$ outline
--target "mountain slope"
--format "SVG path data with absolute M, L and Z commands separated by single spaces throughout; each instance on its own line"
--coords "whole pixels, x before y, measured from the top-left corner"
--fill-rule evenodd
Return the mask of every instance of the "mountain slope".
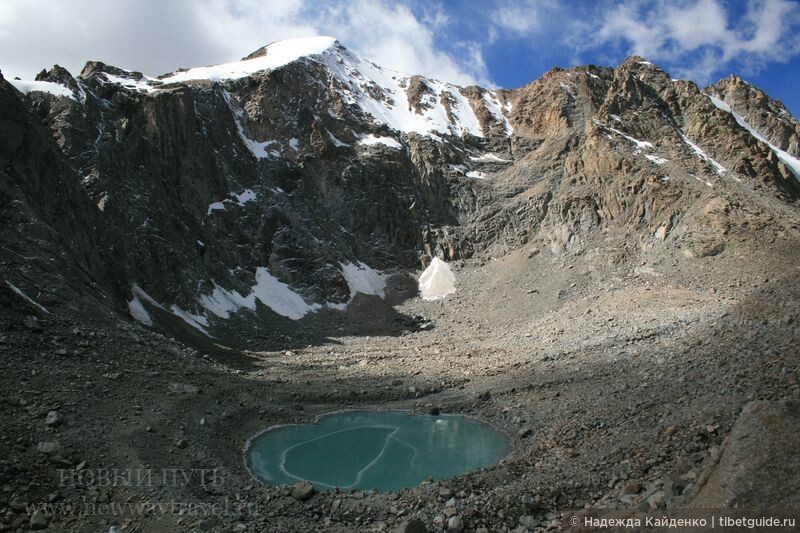
M 85 225 L 100 225 L 114 243 L 109 251 L 87 244 L 77 247 L 81 254 L 100 253 L 118 274 L 100 277 L 120 306 L 146 325 L 169 330 L 192 328 L 206 336 L 234 339 L 242 329 L 255 332 L 291 326 L 291 322 L 315 313 L 342 310 L 357 297 L 385 298 L 391 272 L 412 271 L 433 254 L 449 259 L 497 257 L 523 247 L 556 255 L 593 253 L 611 265 L 639 261 L 642 254 L 673 253 L 695 258 L 719 254 L 728 246 L 797 230 L 800 187 L 794 163 L 796 121 L 777 103 L 733 80 L 701 90 L 691 82 L 676 80 L 643 58 L 631 57 L 614 69 L 591 66 L 556 70 L 519 89 L 493 91 L 396 73 L 359 58 L 330 37 L 275 42 L 234 63 L 179 71 L 156 78 L 91 61 L 77 78 L 57 66 L 30 82 L 12 81 L 22 93 L 14 97 L 42 120 L 63 155 L 63 179 L 95 206 L 76 210 Z M 764 108 L 767 118 L 756 118 L 754 110 Z

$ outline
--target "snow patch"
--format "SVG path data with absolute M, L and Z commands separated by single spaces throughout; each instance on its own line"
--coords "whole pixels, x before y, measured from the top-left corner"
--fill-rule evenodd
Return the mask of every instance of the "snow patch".
M 128 307 L 130 315 L 139 322 L 148 326 L 153 326 L 153 321 L 148 312 L 147 312 L 138 296 L 134 295 L 131 301 L 128 302 Z
M 470 178 L 484 180 L 486 179 L 486 175 L 482 172 L 473 170 L 466 173 L 466 176 Z
M 467 169 L 464 165 L 458 164 L 451 164 L 450 163 L 449 168 L 459 173 L 464 174 L 466 173 Z
M 146 309 L 142 302 L 142 300 L 155 307 L 161 309 L 165 309 L 160 304 L 151 297 L 137 284 L 132 284 L 132 290 L 133 298 L 128 303 L 129 312 L 134 319 L 148 326 L 152 326 L 154 322 L 152 318 Z
M 129 89 L 148 93 L 153 92 L 157 89 L 149 84 L 150 81 L 159 81 L 145 76 L 138 80 L 134 79 L 115 75 L 105 72 L 102 73 L 108 83 L 117 84 Z
M 210 312 L 222 319 L 228 319 L 231 313 L 235 312 L 242 308 L 246 308 L 251 310 L 255 310 L 255 295 L 252 293 L 247 296 L 243 296 L 236 291 L 229 291 L 221 287 L 215 283 L 214 289 L 210 294 L 201 296 L 199 300 L 200 305 Z
M 28 94 L 31 92 L 43 92 L 60 97 L 67 97 L 77 101 L 77 100 L 72 90 L 65 86 L 57 83 L 46 81 L 8 80 L 16 89 L 24 94 Z
M 226 208 L 225 203 L 231 203 L 243 207 L 248 203 L 257 200 L 257 195 L 252 189 L 245 189 L 239 193 L 229 193 L 229 197 L 222 200 L 209 204 L 207 211 L 207 215 L 211 215 L 215 211 L 220 210 L 224 211 Z
M 500 157 L 493 153 L 486 153 L 479 156 L 470 156 L 470 160 L 478 162 L 485 161 L 490 161 L 506 163 L 512 162 L 510 160 L 504 159 Z
M 372 146 L 379 144 L 387 146 L 391 148 L 402 149 L 402 144 L 395 139 L 390 137 L 379 137 L 371 134 L 358 140 L 358 144 Z
M 495 119 L 503 125 L 506 136 L 513 134 L 513 128 L 504 114 L 502 106 L 495 92 L 493 91 L 488 91 L 483 94 L 483 101 L 488 111 L 492 114 Z M 510 109 L 510 103 L 509 105 L 509 111 Z
M 220 210 L 225 210 L 225 206 L 223 202 L 214 202 L 208 205 L 207 215 L 211 215 L 213 211 Z
M 247 203 L 256 200 L 256 193 L 250 189 L 245 189 L 240 193 L 230 193 L 236 199 L 236 203 L 240 206 L 243 206 Z
M 418 284 L 420 294 L 424 300 L 436 300 L 444 298 L 456 291 L 455 284 L 455 276 L 452 272 L 448 264 L 435 256 L 420 276 Z
M 658 165 L 662 165 L 668 162 L 668 160 L 667 159 L 656 156 L 655 155 L 645 154 L 645 156 L 644 157 L 656 164 Z
M 358 263 L 340 263 L 342 273 L 347 283 L 351 293 L 350 299 L 354 298 L 357 293 L 361 293 L 367 295 L 376 295 L 383 298 L 385 295 L 385 288 L 387 275 L 373 269 L 364 263 L 359 261 Z

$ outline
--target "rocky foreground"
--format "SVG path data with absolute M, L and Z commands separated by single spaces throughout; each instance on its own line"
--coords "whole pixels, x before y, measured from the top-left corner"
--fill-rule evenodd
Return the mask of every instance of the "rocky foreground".
M 633 268 L 598 272 L 594 261 L 552 258 L 524 251 L 481 265 L 456 265 L 459 292 L 439 303 L 410 298 L 395 310 L 407 323 L 390 314 L 369 326 L 383 329 L 365 336 L 350 331 L 321 341 L 310 328 L 284 332 L 292 350 L 257 352 L 231 350 L 203 353 L 119 318 L 54 316 L 27 309 L 37 319 L 21 317 L 7 301 L 2 313 L 3 447 L 0 500 L 3 529 L 174 531 L 401 530 L 525 530 L 568 527 L 563 518 L 585 509 L 664 510 L 698 504 L 704 507 L 798 507 L 797 436 L 800 394 L 797 248 L 766 243 L 744 263 L 736 251 L 701 260 L 677 256 Z M 241 452 L 247 437 L 269 425 L 312 421 L 315 416 L 337 409 L 386 408 L 426 412 L 433 408 L 481 417 L 512 436 L 512 452 L 500 465 L 465 476 L 389 494 L 354 492 L 315 493 L 300 487 L 265 487 L 255 482 L 244 469 Z M 366 296 L 348 311 L 348 322 L 357 323 L 382 314 L 383 300 Z M 163 472 L 192 471 L 189 480 Z M 151 472 L 140 479 L 128 470 Z

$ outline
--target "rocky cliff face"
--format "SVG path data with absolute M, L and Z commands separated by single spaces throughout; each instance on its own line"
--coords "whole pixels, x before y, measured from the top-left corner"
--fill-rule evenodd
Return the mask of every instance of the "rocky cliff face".
M 429 256 L 479 260 L 528 246 L 532 253 L 596 255 L 599 264 L 635 261 L 656 250 L 696 257 L 719 254 L 729 242 L 778 237 L 799 227 L 798 123 L 780 103 L 735 77 L 703 89 L 669 75 L 640 57 L 631 57 L 615 69 L 590 66 L 554 70 L 520 89 L 493 91 L 396 73 L 359 58 L 330 38 L 275 42 L 232 64 L 179 71 L 157 79 L 91 61 L 76 78 L 59 66 L 41 73 L 35 82 L 0 81 L 3 111 L 0 144 L 4 246 L 1 251 L 4 279 L 37 304 L 56 307 L 71 299 L 91 299 L 156 328 L 181 329 L 232 339 L 240 321 L 264 329 L 314 313 L 339 311 L 356 297 L 386 297 L 393 287 L 390 274 L 417 269 Z

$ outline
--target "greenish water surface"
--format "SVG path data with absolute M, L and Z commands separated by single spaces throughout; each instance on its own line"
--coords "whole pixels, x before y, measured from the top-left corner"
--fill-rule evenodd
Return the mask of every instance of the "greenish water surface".
M 245 464 L 254 476 L 265 484 L 290 484 L 305 480 L 312 482 L 319 489 L 324 490 L 336 487 L 366 490 L 390 491 L 418 485 L 426 479 L 441 480 L 495 464 L 507 454 L 510 445 L 506 436 L 484 423 L 458 415 L 415 415 L 398 411 L 347 411 L 324 416 L 312 425 L 275 427 L 254 437 L 245 452 Z

